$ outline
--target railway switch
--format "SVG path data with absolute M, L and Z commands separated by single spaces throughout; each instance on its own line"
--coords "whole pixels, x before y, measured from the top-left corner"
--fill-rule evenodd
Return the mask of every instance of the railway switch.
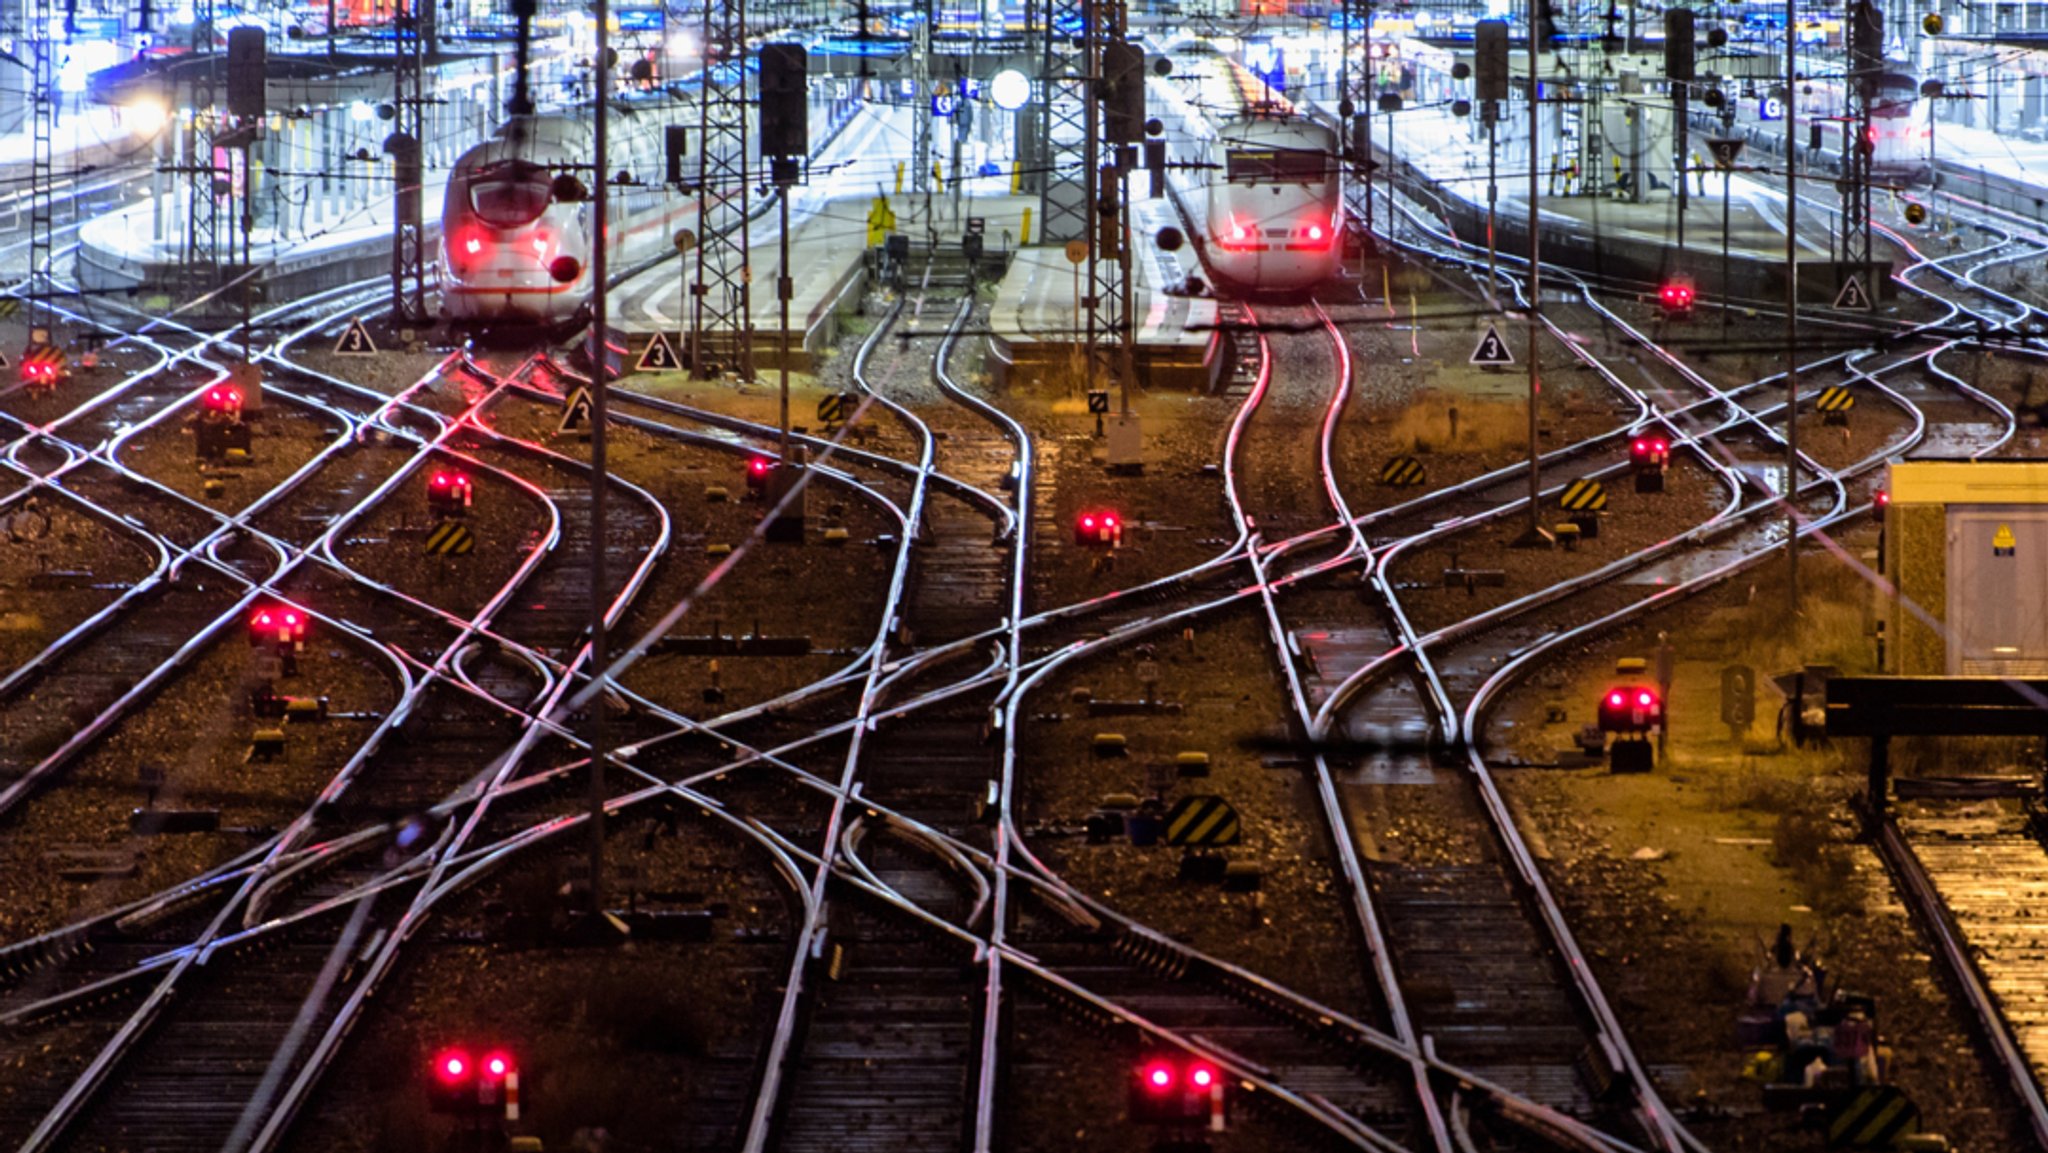
M 473 499 L 472 481 L 465 473 L 442 470 L 437 471 L 430 477 L 427 494 L 429 507 L 436 513 L 447 516 L 463 516 L 471 506 Z
M 1117 548 L 1121 546 L 1122 522 L 1116 512 L 1103 510 L 1087 510 L 1080 514 L 1076 523 L 1075 542 L 1082 546 Z

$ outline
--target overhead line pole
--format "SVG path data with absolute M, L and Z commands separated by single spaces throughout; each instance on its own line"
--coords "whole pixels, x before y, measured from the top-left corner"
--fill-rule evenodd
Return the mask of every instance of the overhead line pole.
M 1786 274 L 1786 391 L 1787 435 L 1785 494 L 1788 609 L 1794 623 L 1801 609 L 1798 576 L 1799 528 L 1796 505 L 1798 458 L 1798 312 L 1796 132 L 1797 114 L 1797 69 L 1796 0 L 1786 0 L 1786 89 L 1785 110 L 1786 146 L 1786 235 L 1785 246 Z
M 589 670 L 599 680 L 596 693 L 590 700 L 587 726 L 590 766 L 588 780 L 589 882 L 592 930 L 601 931 L 606 911 L 603 877 L 605 838 L 604 806 L 608 797 L 606 763 L 608 756 L 603 678 L 608 665 L 606 610 L 607 605 L 606 524 L 608 384 L 606 333 L 608 314 L 608 117 L 610 74 L 608 25 L 610 0 L 593 0 L 595 22 L 593 160 L 594 165 L 591 269 L 593 281 L 591 320 L 588 337 L 592 433 L 591 449 L 590 646 Z
M 1529 4 L 1529 28 L 1527 54 L 1528 148 L 1527 220 L 1529 253 L 1527 349 L 1528 371 L 1528 520 L 1524 534 L 1515 543 L 1521 547 L 1548 547 L 1553 541 L 1539 524 L 1540 475 L 1539 428 L 1540 372 L 1539 368 L 1540 292 L 1539 168 L 1540 164 L 1538 54 L 1541 37 L 1540 3 Z

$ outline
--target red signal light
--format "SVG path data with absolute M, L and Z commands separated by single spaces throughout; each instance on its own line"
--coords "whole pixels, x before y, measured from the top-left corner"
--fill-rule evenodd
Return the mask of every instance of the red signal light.
M 1605 732 L 1637 733 L 1658 726 L 1662 713 L 1660 698 L 1654 687 L 1638 684 L 1625 684 L 1611 687 L 1599 698 L 1598 727 Z
M 1876 506 L 1881 509 L 1889 505 L 1890 499 L 1888 492 L 1879 489 L 1874 495 L 1874 502 Z
M 1108 510 L 1093 509 L 1078 514 L 1075 524 L 1075 542 L 1080 545 L 1113 548 L 1121 544 L 1121 522 L 1117 514 Z
M 434 487 L 443 488 L 448 485 L 449 479 L 446 474 L 435 474 L 430 482 Z
M 1127 1091 L 1127 1114 L 1131 1122 L 1185 1126 L 1208 1118 L 1213 1127 L 1220 1129 L 1225 1107 L 1226 1084 L 1218 1067 L 1209 1061 L 1175 1053 L 1147 1055 L 1131 1070 L 1134 1075 Z
M 765 475 L 769 469 L 769 464 L 765 459 L 759 458 L 754 458 L 750 463 L 750 470 L 757 475 Z
M 460 1080 L 468 1074 L 469 1068 L 467 1056 L 459 1051 L 448 1051 L 437 1056 L 434 1063 L 436 1071 L 444 1080 L 451 1081 Z
M 513 1066 L 509 1057 L 502 1053 L 493 1053 L 484 1060 L 483 1069 L 489 1076 L 495 1079 L 504 1077 L 513 1070 Z

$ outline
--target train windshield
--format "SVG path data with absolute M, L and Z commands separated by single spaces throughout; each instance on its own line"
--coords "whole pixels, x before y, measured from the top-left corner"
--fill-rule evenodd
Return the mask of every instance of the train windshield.
M 1233 149 L 1227 153 L 1227 180 L 1234 183 L 1315 183 L 1325 181 L 1329 175 L 1328 154 L 1322 150 L 1282 149 Z
M 524 160 L 507 160 L 486 165 L 478 169 L 470 178 L 470 205 L 481 220 L 495 228 L 515 228 L 531 223 L 547 208 L 551 195 L 551 182 L 546 169 Z
M 1919 93 L 1918 85 L 1912 76 L 1887 72 L 1879 77 L 1876 83 L 1876 96 L 1871 105 L 1871 113 L 1874 118 L 1885 119 L 1899 119 L 1911 116 Z

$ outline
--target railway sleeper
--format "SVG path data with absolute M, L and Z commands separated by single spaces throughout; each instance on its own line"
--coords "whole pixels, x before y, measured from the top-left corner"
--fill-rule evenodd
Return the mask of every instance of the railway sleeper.
M 159 969 L 133 968 L 27 1005 L 5 1019 L 5 1027 L 14 1032 L 27 1032 L 41 1026 L 82 1016 L 98 1008 L 140 994 L 150 982 L 162 976 Z
M 1180 980 L 1186 977 L 1194 960 L 1193 955 L 1177 942 L 1126 925 L 1112 943 L 1112 949 L 1120 956 L 1169 979 Z
M 51 933 L 0 947 L 0 987 L 16 983 L 50 966 L 91 951 L 90 927 L 74 925 Z

